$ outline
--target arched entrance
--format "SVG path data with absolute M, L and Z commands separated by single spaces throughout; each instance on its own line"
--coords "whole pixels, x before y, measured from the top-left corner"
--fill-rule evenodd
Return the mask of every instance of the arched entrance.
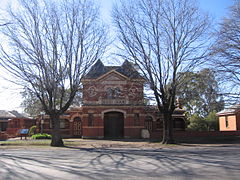
M 75 117 L 73 121 L 73 136 L 77 137 L 81 137 L 82 135 L 82 122 L 80 117 Z
M 106 112 L 108 113 L 104 113 L 104 137 L 107 138 L 123 138 L 124 136 L 124 114 L 120 112 Z

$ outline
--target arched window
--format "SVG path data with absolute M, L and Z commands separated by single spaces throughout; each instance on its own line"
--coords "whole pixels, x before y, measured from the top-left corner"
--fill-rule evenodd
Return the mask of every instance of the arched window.
M 144 125 L 146 129 L 148 129 L 149 132 L 152 132 L 153 128 L 153 120 L 151 116 L 146 116 Z

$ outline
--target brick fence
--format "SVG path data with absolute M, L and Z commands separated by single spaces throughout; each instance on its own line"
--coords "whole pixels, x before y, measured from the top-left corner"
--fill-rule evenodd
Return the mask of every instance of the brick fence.
M 174 134 L 174 138 L 195 138 L 202 137 L 225 136 L 240 136 L 240 131 L 175 131 Z M 158 139 L 162 137 L 162 131 L 158 131 L 158 132 L 151 133 L 151 138 L 154 139 Z

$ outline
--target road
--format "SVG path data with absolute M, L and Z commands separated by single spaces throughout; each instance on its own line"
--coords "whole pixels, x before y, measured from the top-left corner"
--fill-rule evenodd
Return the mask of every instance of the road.
M 62 180 L 69 179 L 74 180 L 83 179 L 105 180 L 112 179 L 116 180 L 121 179 L 176 179 L 180 180 L 201 179 L 209 179 L 238 180 L 240 176 L 240 145 L 212 145 L 207 146 L 172 146 L 154 149 L 155 148 L 145 148 L 141 149 L 135 148 L 73 148 L 22 148 L 15 149 L 13 148 L 0 148 L 0 180 L 24 180 L 30 179 L 39 180 L 55 179 Z

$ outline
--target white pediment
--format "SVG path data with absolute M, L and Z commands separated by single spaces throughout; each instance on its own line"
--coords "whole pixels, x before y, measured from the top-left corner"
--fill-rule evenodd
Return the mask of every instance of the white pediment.
M 104 78 L 104 81 L 116 81 L 123 80 L 123 78 L 121 78 L 118 76 L 114 74 L 111 74 Z
M 115 71 L 112 71 L 104 75 L 97 80 L 102 81 L 110 81 L 108 82 L 116 81 L 114 82 L 119 81 L 124 81 L 128 78 Z

